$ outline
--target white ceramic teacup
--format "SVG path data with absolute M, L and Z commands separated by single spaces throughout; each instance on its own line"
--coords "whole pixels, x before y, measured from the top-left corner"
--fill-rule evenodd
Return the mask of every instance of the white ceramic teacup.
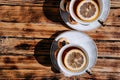
M 89 24 L 95 21 L 99 21 L 100 16 L 102 16 L 102 13 L 103 13 L 103 0 L 97 0 L 98 1 L 98 6 L 99 6 L 99 14 L 98 14 L 98 17 L 96 19 L 89 22 L 87 22 L 80 19 L 76 14 L 74 9 L 76 9 L 74 8 L 75 3 L 77 0 L 72 0 L 70 1 L 70 5 L 69 5 L 69 12 L 71 16 L 77 22 L 82 24 Z M 90 1 L 88 0 L 88 1 Z M 87 1 L 87 0 L 86 0 Z M 77 5 L 76 6 L 77 6 Z
M 72 76 L 77 76 L 85 73 L 89 71 L 90 71 L 91 65 L 94 65 L 96 61 L 97 56 L 91 56 L 91 54 L 88 54 L 86 50 L 82 47 L 76 44 L 67 44 L 61 48 L 58 53 L 57 58 L 57 62 L 59 69 L 60 67 L 60 72 L 64 74 L 64 75 L 69 77 Z M 77 48 L 83 51 L 84 56 L 85 60 L 85 62 L 83 66 L 81 67 L 82 68 L 77 71 L 76 72 L 71 70 L 67 68 L 66 67 L 64 61 L 65 60 L 63 60 L 66 55 L 64 54 L 65 50 L 69 49 L 70 48 L 72 47 L 72 49 Z

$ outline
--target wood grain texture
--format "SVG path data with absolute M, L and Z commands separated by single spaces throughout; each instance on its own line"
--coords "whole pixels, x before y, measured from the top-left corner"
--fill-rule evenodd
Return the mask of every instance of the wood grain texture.
M 56 74 L 49 72 L 49 75 L 47 71 L 46 70 L 43 74 L 43 71 L 37 70 L 12 70 L 14 71 L 8 70 L 3 70 L 3 73 L 1 75 L 1 79 L 5 79 L 5 77 L 8 78 L 12 77 L 11 78 L 11 80 L 14 79 L 28 79 L 26 80 L 30 79 L 29 80 L 33 79 L 37 80 L 35 79 L 40 80 L 46 79 L 45 80 L 47 79 L 48 80 L 56 79 L 54 80 L 70 80 L 74 78 L 72 77 L 69 78 L 67 77 L 62 76 L 64 75 Z M 94 72 L 94 75 L 93 76 L 89 76 L 88 74 L 82 76 L 78 76 L 78 80 L 82 80 L 80 79 L 85 80 L 90 80 L 88 79 L 95 80 L 109 80 L 110 79 L 115 80 L 119 80 L 119 73 L 109 73 L 103 72 L 105 73 L 98 72 Z
M 6 75 L 6 77 L 17 78 L 25 78 L 25 76 L 29 75 L 29 78 L 34 78 L 35 76 L 35 78 L 40 77 L 38 78 L 46 77 L 44 78 L 49 77 L 55 76 L 57 77 L 56 75 L 60 76 L 60 75 L 58 72 L 57 74 L 52 72 L 50 66 L 52 64 L 49 64 L 49 66 L 42 63 L 39 63 L 34 56 L 1 56 L 0 59 L 0 71 L 3 73 L 0 73 L 1 79 L 3 76 L 3 79 Z M 102 79 L 109 77 L 107 78 L 111 77 L 108 75 L 107 74 L 115 75 L 114 77 L 117 77 L 117 80 L 120 76 L 116 74 L 119 74 L 120 70 L 119 68 L 120 64 L 119 65 L 120 61 L 119 60 L 113 59 L 99 59 L 99 57 L 96 64 L 92 69 L 93 73 L 95 77 L 95 78 Z M 91 77 L 87 77 L 89 76 L 87 74 L 81 77 L 86 78 L 84 77 L 89 78 Z M 42 59 L 38 58 L 41 60 L 44 60 Z M 47 59 L 46 61 L 48 61 Z M 91 78 L 93 78 L 92 76 Z M 31 77 L 30 76 L 31 74 Z M 112 77 L 114 76 L 111 76 Z
M 51 71 L 51 67 L 50 69 L 51 65 L 52 65 L 50 59 L 49 61 L 50 56 L 45 56 L 41 55 L 37 56 L 6 56 L 8 55 L 4 56 L 6 55 L 0 57 L 0 69 L 5 70 L 11 70 L 9 69 L 14 70 L 42 70 L 40 71 L 44 70 L 48 70 Z M 93 73 L 95 70 L 95 72 L 99 71 L 97 72 L 116 72 L 116 73 L 120 72 L 120 66 L 119 68 L 120 64 L 119 65 L 120 61 L 120 60 L 114 59 L 98 58 L 96 64 L 92 69 Z
M 61 24 L 51 24 L 47 23 L 46 25 L 46 23 L 36 24 L 30 23 L 32 24 L 16 23 L 0 23 L 0 36 L 9 36 L 22 37 L 26 37 L 31 38 L 29 37 L 36 38 L 51 38 L 49 37 L 55 38 L 58 33 L 61 32 L 65 31 L 70 30 L 70 29 L 66 27 Z M 89 35 L 94 39 L 105 40 L 120 40 L 120 31 L 119 27 L 110 26 L 106 26 L 104 27 L 100 27 L 99 29 L 88 32 L 85 32 Z
M 83 32 L 85 33 L 91 37 L 95 42 L 98 48 L 98 58 L 96 64 L 92 69 L 93 73 L 93 75 L 83 74 L 85 75 L 79 76 L 78 75 L 78 79 L 74 77 L 70 77 L 70 78 L 64 76 L 60 73 L 56 73 L 51 69 L 52 65 L 50 58 L 50 47 L 52 43 L 56 36 L 65 31 L 71 30 L 63 21 L 60 16 L 59 10 L 59 6 L 60 0 L 0 0 L 0 80 L 11 80 L 15 79 L 16 80 L 119 80 L 120 78 L 120 0 L 111 0 L 111 4 L 109 16 L 108 16 L 106 22 L 105 20 L 105 25 L 103 28 L 102 26 L 95 30 L 94 30 L 87 32 Z
M 58 23 L 63 21 L 62 20 L 59 13 L 59 8 L 53 7 L 49 8 L 51 7 L 44 7 L 46 8 L 42 7 L 30 7 L 26 6 L 28 7 L 24 6 L 7 6 L 3 5 L 5 6 L 0 6 L 0 12 L 1 12 L 0 14 L 1 18 L 0 16 L 0 21 L 4 22 L 8 22 L 21 23 L 28 23 L 26 22 L 31 23 L 38 23 L 45 22 L 49 22 L 54 23 L 52 22 L 56 23 L 54 22 Z M 119 20 L 120 22 L 119 15 L 120 17 L 119 13 L 120 15 L 120 10 L 119 8 L 117 9 L 111 9 L 110 12 L 109 16 L 106 22 L 104 23 L 107 25 L 118 25 L 116 26 L 120 25 Z
M 18 55 L 16 54 L 21 55 L 34 55 L 35 53 L 38 54 L 45 55 L 49 55 L 50 51 L 50 49 L 52 42 L 55 39 L 53 38 L 39 39 L 35 39 L 29 38 L 31 39 L 27 38 L 29 39 L 17 38 L 3 38 L 1 39 L 0 40 L 0 55 L 5 55 L 3 54 L 9 55 L 11 54 L 16 55 L 14 54 Z M 120 58 L 120 42 L 113 41 L 111 42 L 112 41 L 107 41 L 101 40 L 103 41 L 96 41 L 98 40 L 95 41 L 98 49 L 98 53 L 100 57 L 114 57 L 112 58 L 116 57 Z
M 41 5 L 42 6 L 21 6 L 17 4 L 17 5 L 11 6 L 10 5 L 15 4 L 17 3 L 13 3 L 17 1 L 11 1 L 8 0 L 8 2 L 6 1 L 5 3 L 3 0 L 1 1 L 0 12 L 1 12 L 0 15 L 1 16 L 0 19 L 2 22 L 11 22 L 22 23 L 20 22 L 25 23 L 30 22 L 34 23 L 49 22 L 60 22 L 62 21 L 60 17 L 59 10 L 59 2 L 61 1 L 55 0 L 51 1 L 47 0 L 43 1 L 40 1 L 39 0 L 37 5 Z M 120 12 L 119 7 L 120 6 L 116 4 L 119 4 L 119 1 L 111 1 L 111 7 L 113 7 L 115 8 L 116 5 L 117 7 L 118 8 L 114 9 L 111 8 L 109 18 L 105 23 L 108 25 L 119 25 L 119 20 L 120 22 L 119 16 Z M 38 1 L 35 1 L 34 0 L 30 2 L 28 0 L 28 4 L 33 4 L 33 5 L 35 4 L 33 3 Z M 22 5 L 26 5 L 23 2 L 23 1 L 18 1 L 19 3 L 21 2 Z M 3 5 L 1 4 L 5 4 L 7 5 Z M 54 6 L 52 5 L 55 4 Z M 8 4 L 9 4 L 8 6 L 7 4 Z
M 50 4 L 45 6 L 60 6 L 59 5 L 60 0 L 50 0 L 52 1 L 46 0 L 1 0 L 0 3 L 2 5 L 17 5 L 21 6 L 19 5 L 24 6 L 43 6 L 43 4 L 48 4 L 48 3 Z M 120 5 L 120 0 L 111 0 L 111 7 L 115 8 L 116 7 L 120 7 L 119 3 Z M 54 4 L 55 5 L 53 5 L 53 4 Z
M 24 79 L 25 80 L 25 79 L 29 80 L 27 79 L 31 80 L 35 79 L 33 80 L 45 80 L 43 79 L 48 80 L 55 80 L 53 79 L 58 80 L 68 80 L 75 79 L 73 77 L 67 78 L 69 77 L 64 77 L 64 76 L 60 74 L 56 74 L 49 72 L 49 75 L 48 72 L 44 71 L 44 74 L 43 71 L 37 70 L 12 70 L 14 71 L 8 70 L 4 70 L 2 71 L 3 73 L 1 75 L 1 79 L 11 78 L 9 79 L 11 80 L 15 79 L 20 80 L 18 79 L 23 80 Z M 92 76 L 90 76 L 87 74 L 80 76 L 78 76 L 78 80 L 82 80 L 80 79 L 85 80 L 90 80 L 88 79 L 93 80 L 112 80 L 110 79 L 115 80 L 119 80 L 120 74 L 118 73 L 110 73 L 102 72 L 104 73 L 98 72 L 94 72 L 94 75 Z

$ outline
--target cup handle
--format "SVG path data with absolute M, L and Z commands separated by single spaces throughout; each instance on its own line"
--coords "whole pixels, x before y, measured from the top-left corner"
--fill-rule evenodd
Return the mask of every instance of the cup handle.
M 104 21 L 106 20 L 109 14 L 110 10 L 110 2 L 112 1 L 108 0 L 102 0 L 103 2 L 103 10 L 101 14 L 101 18 L 97 21 L 104 27 L 105 25 Z
M 90 70 L 86 70 L 86 73 L 89 73 L 87 74 L 92 75 L 92 71 L 89 69 Z
M 104 28 L 105 25 L 103 21 L 102 20 L 98 20 L 98 21 Z

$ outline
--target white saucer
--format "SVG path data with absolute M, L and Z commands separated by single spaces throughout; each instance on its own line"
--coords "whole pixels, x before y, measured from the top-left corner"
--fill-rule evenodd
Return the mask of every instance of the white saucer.
M 97 58 L 97 48 L 95 43 L 90 37 L 83 33 L 78 31 L 69 31 L 65 32 L 61 34 L 57 37 L 56 37 L 51 46 L 50 54 L 51 58 L 52 64 L 54 64 L 54 66 L 58 71 L 59 69 L 56 59 L 54 55 L 55 51 L 58 49 L 58 44 L 57 43 L 60 38 L 65 38 L 70 42 L 68 43 L 75 44 L 76 44 L 80 46 L 85 49 L 85 50 L 88 54 L 90 57 L 89 61 L 91 62 L 91 61 L 93 62 L 88 64 L 88 68 L 86 69 L 89 69 L 94 66 L 95 63 Z
M 101 25 L 97 20 L 93 22 L 89 23 L 91 24 L 85 25 L 79 23 L 75 24 L 71 24 L 68 19 L 69 15 L 70 16 L 69 12 L 61 10 L 61 7 L 60 10 L 60 14 L 63 20 L 70 28 L 80 31 L 87 31 L 100 27 Z M 105 21 L 109 13 L 110 9 L 110 0 L 103 0 L 103 10 L 102 14 L 99 18 L 98 20 L 102 21 L 103 23 Z M 62 1 L 63 0 L 61 0 L 61 1 Z

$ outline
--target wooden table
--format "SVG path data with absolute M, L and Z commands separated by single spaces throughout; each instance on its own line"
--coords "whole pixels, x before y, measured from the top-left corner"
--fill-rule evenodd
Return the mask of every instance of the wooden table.
M 55 72 L 53 69 L 51 71 L 51 67 L 52 65 L 50 59 L 50 48 L 51 44 L 55 37 L 59 35 L 61 33 L 68 30 L 72 30 L 67 26 L 66 26 L 60 16 L 59 11 L 59 6 L 60 0 L 0 0 L 0 53 L 0 79 L 11 79 L 11 80 L 15 79 L 19 80 L 23 79 L 27 80 L 31 79 L 42 80 L 74 80 L 74 76 L 69 78 L 65 77 L 60 73 Z M 110 13 L 106 21 L 105 22 L 105 26 L 89 32 L 84 32 L 87 34 L 96 42 L 98 49 L 98 57 L 96 65 L 92 68 L 93 74 L 94 75 L 91 75 L 85 74 L 81 76 L 80 75 L 78 80 L 120 80 L 120 0 L 111 0 L 111 8 Z

